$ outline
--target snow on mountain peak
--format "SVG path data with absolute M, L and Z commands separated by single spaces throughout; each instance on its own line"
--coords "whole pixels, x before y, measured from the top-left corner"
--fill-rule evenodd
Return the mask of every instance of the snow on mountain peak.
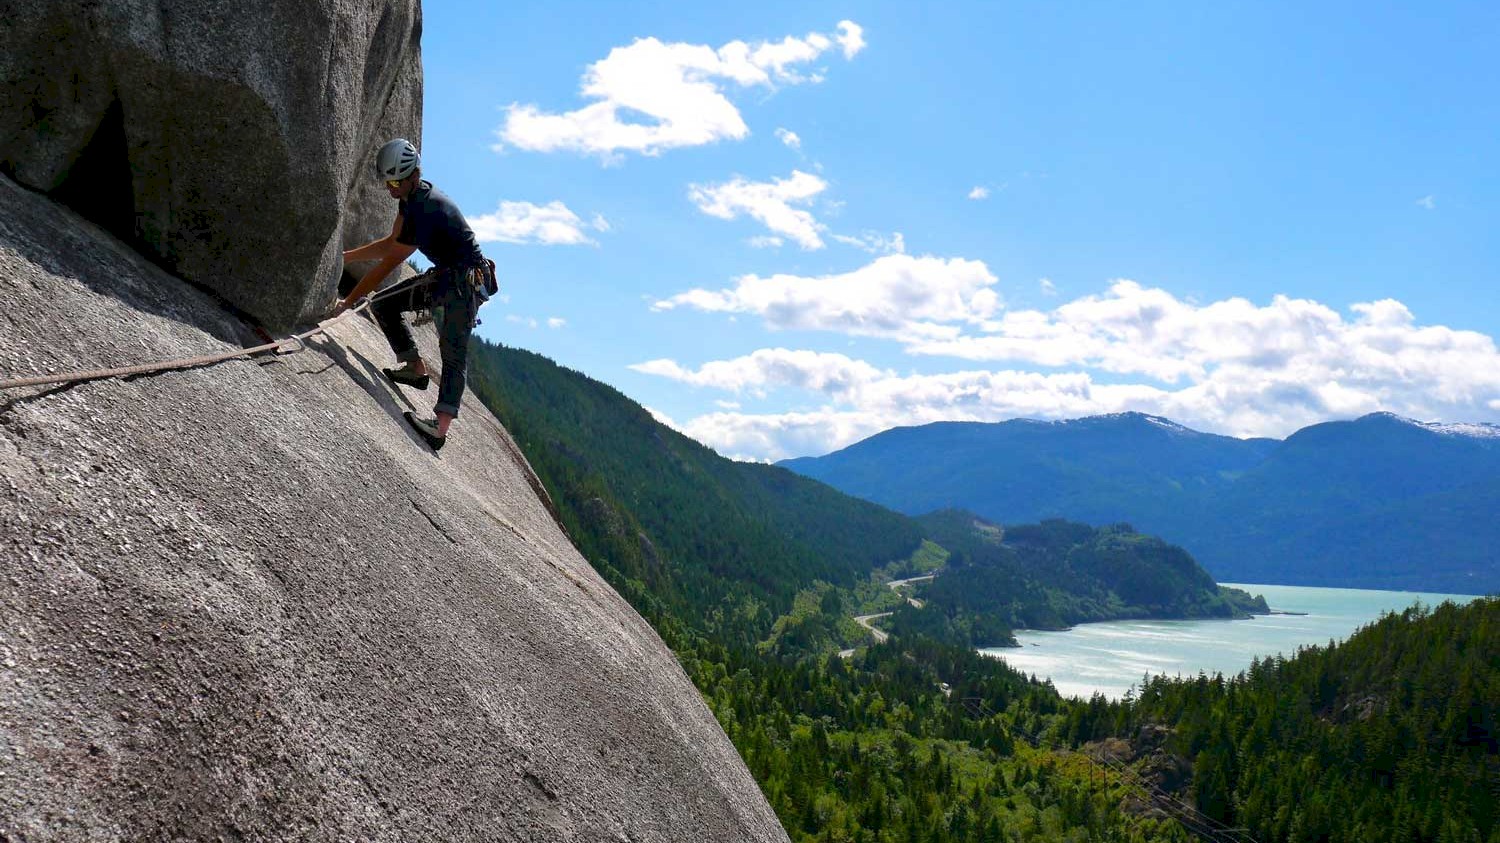
M 1371 416 L 1382 417 L 1446 436 L 1457 436 L 1486 439 L 1500 439 L 1500 424 L 1477 422 L 1459 422 L 1455 423 L 1433 422 L 1424 422 L 1389 412 L 1370 413 Z
M 1443 435 L 1490 439 L 1500 439 L 1500 425 L 1489 423 L 1418 423 L 1421 427 Z

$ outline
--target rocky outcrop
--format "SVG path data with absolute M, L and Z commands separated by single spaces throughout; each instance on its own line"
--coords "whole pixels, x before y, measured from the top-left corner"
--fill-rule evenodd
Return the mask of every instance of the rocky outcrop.
M 393 391 L 378 372 L 391 358 L 378 331 L 361 317 L 347 317 L 305 352 L 141 377 L 0 394 L 0 841 L 248 840 L 253 841 L 785 841 L 785 835 L 743 764 L 671 654 L 649 626 L 580 558 L 533 490 L 534 477 L 505 431 L 478 403 L 470 401 L 440 457 L 405 429 L 400 411 L 431 396 Z M 234 347 L 245 328 L 220 307 L 60 205 L 0 181 L 0 377 L 190 356 Z M 423 337 L 423 351 L 436 363 L 434 340 Z
M 372 177 L 373 149 L 395 134 L 418 139 L 421 113 L 420 8 L 418 0 L 226 2 L 218 0 L 0 0 L 0 168 L 21 183 L 52 195 L 142 248 L 175 273 L 211 289 L 272 327 L 283 327 L 319 312 L 332 295 L 341 267 L 340 250 L 388 232 L 394 212 Z

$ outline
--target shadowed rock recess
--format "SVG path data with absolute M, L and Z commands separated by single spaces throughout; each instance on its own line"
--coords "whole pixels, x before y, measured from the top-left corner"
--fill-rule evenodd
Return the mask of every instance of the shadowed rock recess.
M 252 840 L 257 841 L 783 841 L 787 838 L 755 783 L 675 659 L 650 627 L 581 558 L 539 500 L 536 479 L 501 425 L 472 401 L 439 458 L 412 436 L 400 417 L 409 400 L 380 379 L 391 355 L 377 329 L 362 317 L 347 317 L 305 352 L 134 378 L 0 392 L 0 841 Z M 0 377 L 114 366 L 224 351 L 246 340 L 244 327 L 220 306 L 64 206 L 0 179 Z M 437 360 L 434 338 L 422 336 L 424 356 Z M 426 413 L 432 393 L 410 398 Z
M 49 193 L 147 252 L 177 275 L 214 290 L 240 309 L 279 329 L 317 314 L 331 297 L 341 269 L 340 248 L 390 230 L 389 202 L 372 178 L 372 153 L 380 142 L 397 134 L 419 140 L 421 107 L 420 6 L 417 0 L 231 2 L 215 0 L 0 0 L 0 170 L 29 187 Z

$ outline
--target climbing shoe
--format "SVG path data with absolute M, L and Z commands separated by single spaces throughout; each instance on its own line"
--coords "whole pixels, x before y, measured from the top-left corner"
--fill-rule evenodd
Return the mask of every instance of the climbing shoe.
M 427 443 L 435 451 L 440 450 L 445 443 L 445 437 L 438 433 L 438 427 L 435 420 L 419 419 L 413 412 L 404 412 L 404 417 L 409 424 Z
M 386 377 L 394 383 L 413 387 L 420 390 L 424 390 L 428 388 L 430 381 L 429 374 L 417 374 L 409 364 L 396 369 L 386 368 L 382 370 Z

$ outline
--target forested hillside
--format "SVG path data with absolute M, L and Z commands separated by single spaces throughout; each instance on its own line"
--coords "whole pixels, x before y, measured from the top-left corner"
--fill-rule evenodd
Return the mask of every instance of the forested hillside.
M 1000 523 L 1025 523 L 1060 517 L 1098 525 L 1126 521 L 1135 524 L 1169 523 L 1184 497 L 1208 492 L 1259 463 L 1280 443 L 1267 439 L 1242 440 L 1197 432 L 1158 417 L 1128 413 L 1052 422 L 1018 419 L 998 423 L 946 422 L 888 430 L 829 455 L 785 460 L 780 465 L 912 516 L 949 508 L 966 509 Z
M 795 840 L 894 843 L 917 841 L 1112 839 L 1143 842 L 1187 839 L 1172 820 L 1122 807 L 1140 802 L 1138 790 L 1119 782 L 1100 787 L 1081 760 L 1034 750 L 1020 736 L 1056 730 L 1064 704 L 1055 692 L 964 646 L 910 634 L 841 659 L 830 646 L 864 602 L 896 599 L 890 590 L 869 580 L 879 570 L 909 573 L 934 553 L 918 523 L 775 467 L 733 463 L 668 429 L 618 392 L 533 354 L 480 342 L 470 350 L 471 386 L 506 424 L 545 483 L 575 543 L 659 631 L 697 684 Z
M 1500 493 L 1500 428 L 1478 425 L 1459 428 L 1420 424 L 1388 414 L 1374 414 L 1352 421 L 1332 422 L 1306 427 L 1286 439 L 1259 464 L 1213 495 L 1201 520 L 1182 524 L 1182 540 L 1209 567 L 1228 581 L 1307 583 L 1475 594 L 1500 591 L 1500 519 L 1495 519 Z
M 1165 724 L 1173 730 L 1168 746 L 1193 762 L 1192 794 L 1201 810 L 1226 823 L 1246 827 L 1257 840 L 1347 843 L 1500 841 L 1500 600 L 1491 596 L 1460 607 L 1450 604 L 1387 615 L 1338 646 L 1306 648 L 1293 658 L 1260 660 L 1238 678 L 1148 682 L 1134 702 L 1075 708 L 1070 716 L 1070 738 L 1084 740 L 1114 735 L 1133 739 L 1146 724 Z
M 848 615 L 901 602 L 882 581 L 947 563 L 926 599 L 970 609 L 978 599 L 1007 602 L 1020 618 L 1073 620 L 1130 606 L 1192 611 L 1225 598 L 1183 551 L 1121 527 L 1098 529 L 1060 522 L 1002 529 L 953 511 L 915 522 L 767 467 L 731 463 L 666 428 L 621 394 L 532 354 L 480 342 L 471 353 L 474 390 L 506 424 L 538 470 L 576 544 L 662 634 L 703 694 L 795 841 L 882 843 L 966 841 L 1186 841 L 1194 838 L 1172 816 L 1171 792 L 1229 824 L 1249 826 L 1261 842 L 1320 840 L 1496 841 L 1494 802 L 1494 781 L 1497 656 L 1495 600 L 1480 615 L 1444 607 L 1430 619 L 1412 614 L 1387 618 L 1351 645 L 1260 663 L 1241 680 L 1154 681 L 1131 703 L 1075 702 L 977 652 L 952 633 L 961 624 L 931 629 L 903 624 L 931 608 L 902 610 L 891 639 L 841 658 L 832 652 L 850 635 Z M 1408 836 L 1356 836 L 1387 820 Z
M 732 462 L 654 420 L 644 409 L 611 388 L 529 352 L 481 343 L 476 341 L 469 366 L 472 389 L 505 424 L 548 489 L 566 528 L 587 558 L 651 619 L 679 617 L 718 640 L 750 645 L 764 635 L 776 617 L 788 611 L 796 593 L 818 581 L 849 587 L 886 563 L 909 556 L 922 543 L 918 525 L 903 516 L 773 466 Z
M 1182 546 L 1220 581 L 1316 585 L 1477 594 L 1500 590 L 1500 520 L 1491 516 L 1500 502 L 1500 426 L 1427 424 L 1382 413 L 1310 426 L 1281 441 L 1204 434 L 1155 416 L 1125 413 L 1057 422 L 1018 419 L 994 424 L 946 422 L 887 431 L 826 456 L 783 461 L 782 465 L 856 495 L 915 516 L 943 508 L 964 508 L 1001 524 L 1061 518 L 1099 525 L 1123 522 Z
M 1058 629 L 1084 622 L 1143 617 L 1232 618 L 1270 611 L 1264 601 L 1236 589 L 1219 587 L 1182 549 L 1121 524 L 1100 528 L 1059 520 L 1002 528 L 961 510 L 946 510 L 919 518 L 927 536 L 952 551 L 945 574 L 924 585 L 918 593 L 926 604 L 920 609 L 907 605 L 898 609 L 891 628 L 898 631 L 919 631 L 978 647 L 1003 646 L 1014 643 L 1009 631 L 1018 628 Z

